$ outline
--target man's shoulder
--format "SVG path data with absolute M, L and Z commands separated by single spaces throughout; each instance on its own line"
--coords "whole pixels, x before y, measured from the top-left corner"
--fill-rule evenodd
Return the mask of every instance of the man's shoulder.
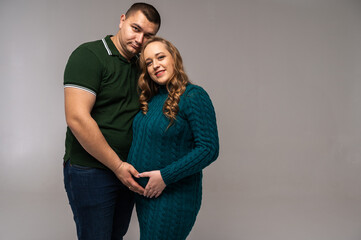
M 71 57 L 73 57 L 82 59 L 87 58 L 87 59 L 96 57 L 95 58 L 101 61 L 103 61 L 108 58 L 109 55 L 106 48 L 104 44 L 104 39 L 100 39 L 100 40 L 91 41 L 83 43 L 80 45 L 72 52 Z
M 94 40 L 96 41 L 91 41 L 83 43 L 76 48 L 76 50 L 79 49 L 87 49 L 91 51 L 95 51 L 99 49 L 104 49 L 104 44 L 103 46 L 102 40 Z

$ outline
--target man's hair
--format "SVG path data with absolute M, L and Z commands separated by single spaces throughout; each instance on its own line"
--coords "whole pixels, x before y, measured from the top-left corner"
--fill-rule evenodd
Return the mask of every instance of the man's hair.
M 135 13 L 138 11 L 141 11 L 149 21 L 153 23 L 158 25 L 158 29 L 160 28 L 161 22 L 160 14 L 158 12 L 152 5 L 146 3 L 140 2 L 136 3 L 134 3 L 128 10 L 125 15 L 126 17 L 126 18 Z

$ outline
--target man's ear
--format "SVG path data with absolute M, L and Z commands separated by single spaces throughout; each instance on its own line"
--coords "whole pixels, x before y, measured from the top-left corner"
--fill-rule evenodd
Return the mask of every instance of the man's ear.
M 123 13 L 120 18 L 119 29 L 121 29 L 123 25 L 125 20 L 126 20 L 126 17 Z

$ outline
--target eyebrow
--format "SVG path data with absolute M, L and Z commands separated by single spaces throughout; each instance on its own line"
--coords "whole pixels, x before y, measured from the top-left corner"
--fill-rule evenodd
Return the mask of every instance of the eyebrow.
M 162 52 L 158 52 L 160 53 L 156 53 L 155 56 L 157 56 L 161 54 L 165 54 Z M 152 59 L 148 58 L 146 59 L 145 60 L 145 61 L 150 60 Z
M 144 31 L 142 27 L 136 23 L 132 23 L 133 26 L 136 27 L 142 31 Z M 148 32 L 145 32 L 145 35 L 153 36 L 157 35 L 156 34 Z
M 141 30 L 143 30 L 142 27 L 135 23 L 130 24 L 134 27 L 136 27 Z

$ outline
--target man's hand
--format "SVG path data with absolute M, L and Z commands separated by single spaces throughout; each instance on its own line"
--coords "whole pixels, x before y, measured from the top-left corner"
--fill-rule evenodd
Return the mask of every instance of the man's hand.
M 121 162 L 117 168 L 113 171 L 120 181 L 132 191 L 142 195 L 144 194 L 144 188 L 139 185 L 132 177 L 139 178 L 139 172 L 130 164 L 126 162 Z
M 151 198 L 155 197 L 155 198 L 159 197 L 163 190 L 165 189 L 166 185 L 163 180 L 163 179 L 159 170 L 155 170 L 157 171 L 144 172 L 140 174 L 139 173 L 139 177 L 149 177 L 149 180 L 145 188 L 144 194 L 142 194 L 146 197 Z

